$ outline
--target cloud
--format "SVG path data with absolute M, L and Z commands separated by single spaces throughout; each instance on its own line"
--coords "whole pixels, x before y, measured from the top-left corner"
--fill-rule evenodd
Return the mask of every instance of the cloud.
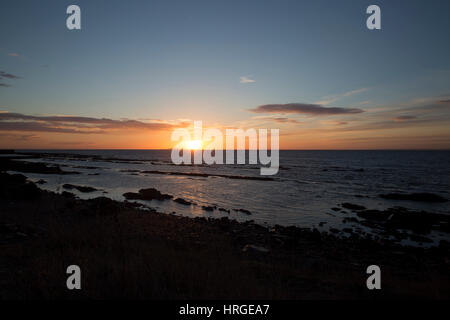
M 349 123 L 346 121 L 323 121 L 324 124 L 326 124 L 338 126 L 345 125 Z
M 279 123 L 296 123 L 294 124 L 301 123 L 295 119 L 288 118 L 284 117 L 275 117 L 273 118 L 267 118 L 269 119 Z
M 15 57 L 20 57 L 20 54 L 12 52 L 13 53 L 8 53 L 8 56 Z
M 345 97 L 347 97 L 358 94 L 364 92 L 368 90 L 368 88 L 361 88 L 359 89 L 353 90 L 340 94 L 328 96 L 323 97 L 324 100 L 322 100 L 315 103 L 322 105 L 327 105 Z
M 1 78 L 14 79 L 20 79 L 20 77 L 3 71 L 0 71 L 0 80 Z
M 115 120 L 104 118 L 99 118 L 76 116 L 34 116 L 17 113 L 0 112 L 0 131 L 18 131 L 41 132 L 75 133 L 86 134 L 98 134 L 105 133 L 116 130 L 142 130 L 140 131 L 168 130 L 180 127 L 185 127 L 190 124 L 182 121 L 174 122 L 169 122 L 158 120 L 154 120 L 146 122 L 135 120 Z
M 240 79 L 240 83 L 252 83 L 256 82 L 256 81 L 245 76 L 241 76 Z
M 3 71 L 0 71 L 0 79 L 19 79 L 21 78 L 17 76 Z M 6 83 L 0 83 L 0 87 L 10 87 L 12 86 Z
M 351 114 L 355 114 L 365 112 L 361 109 L 355 108 L 325 107 L 317 104 L 293 103 L 290 103 L 288 104 L 272 104 L 262 105 L 257 107 L 253 109 L 249 109 L 249 111 L 257 113 L 270 113 L 293 114 L 299 114 L 322 115 L 328 115 Z
M 402 115 L 403 116 L 398 116 L 392 119 L 393 121 L 398 122 L 406 121 L 415 119 L 417 118 L 416 116 Z
M 39 138 L 39 136 L 34 134 L 14 134 L 0 133 L 0 137 L 4 138 L 5 139 L 12 139 L 18 141 L 27 141 Z

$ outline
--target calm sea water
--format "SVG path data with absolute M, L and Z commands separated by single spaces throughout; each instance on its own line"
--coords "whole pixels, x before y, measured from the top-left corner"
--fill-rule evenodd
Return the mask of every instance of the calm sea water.
M 66 153 L 65 157 L 46 156 L 35 161 L 61 165 L 64 170 L 81 172 L 81 175 L 50 175 L 28 174 L 31 179 L 44 179 L 48 182 L 40 187 L 61 193 L 63 183 L 91 186 L 105 191 L 90 193 L 74 192 L 81 198 L 104 196 L 123 201 L 123 193 L 153 187 L 163 192 L 197 203 L 197 206 L 188 206 L 169 201 L 148 201 L 143 203 L 164 212 L 192 216 L 218 217 L 227 216 L 241 221 L 251 219 L 260 224 L 296 225 L 302 227 L 318 227 L 320 222 L 328 222 L 321 228 L 342 227 L 342 215 L 330 209 L 344 202 L 362 205 L 370 209 L 382 209 L 399 205 L 411 209 L 450 214 L 450 202 L 433 204 L 416 202 L 385 200 L 378 196 L 383 193 L 398 192 L 431 192 L 450 199 L 450 151 L 280 151 L 280 172 L 270 181 L 245 180 L 214 176 L 204 177 L 142 173 L 142 171 L 181 172 L 252 177 L 260 177 L 259 165 L 176 166 L 171 163 L 169 150 L 40 150 L 35 152 Z M 231 210 L 230 214 L 217 210 L 210 212 L 201 209 L 202 205 L 222 207 Z M 240 208 L 250 210 L 250 216 L 232 210 Z M 106 160 L 87 157 L 82 159 L 75 155 L 100 156 Z

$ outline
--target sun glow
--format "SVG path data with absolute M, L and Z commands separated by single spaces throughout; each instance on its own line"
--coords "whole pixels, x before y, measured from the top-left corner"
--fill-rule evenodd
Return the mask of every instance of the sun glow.
M 192 150 L 201 150 L 202 148 L 202 141 L 200 140 L 191 140 L 186 142 L 186 148 Z

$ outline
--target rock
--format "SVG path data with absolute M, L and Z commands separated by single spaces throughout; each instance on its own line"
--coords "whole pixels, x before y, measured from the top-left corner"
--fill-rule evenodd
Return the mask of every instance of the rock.
M 241 209 L 233 209 L 234 211 L 241 212 L 248 215 L 251 215 L 251 212 L 248 210 L 240 208 Z
M 96 191 L 98 191 L 98 189 L 92 187 L 86 186 L 80 186 L 69 184 L 64 184 L 62 187 L 69 190 L 75 189 L 79 191 L 84 193 L 88 193 Z
M 392 200 L 404 200 L 421 202 L 438 203 L 447 202 L 448 200 L 444 198 L 439 195 L 430 193 L 413 193 L 409 194 L 397 193 L 391 193 L 387 194 L 381 194 L 380 197 L 385 199 Z
M 0 167 L 4 170 L 14 171 L 28 173 L 51 174 L 79 174 L 79 172 L 73 172 L 65 171 L 61 170 L 60 166 L 55 165 L 51 166 L 44 163 L 23 161 L 19 161 L 7 159 L 0 159 Z
M 42 179 L 41 179 L 36 182 L 34 183 L 41 185 L 46 183 L 48 182 Z
M 429 233 L 432 230 L 450 233 L 450 216 L 445 214 L 440 214 L 421 211 L 414 211 L 399 207 L 394 207 L 383 211 L 377 210 L 366 210 L 357 212 L 357 216 L 366 219 L 366 220 L 360 223 L 366 226 L 379 228 L 393 232 L 397 232 L 401 229 L 409 229 L 416 233 L 423 234 Z
M 252 245 L 246 244 L 242 250 L 242 252 L 251 253 L 268 253 L 271 251 L 268 249 L 260 246 Z
M 173 198 L 173 196 L 166 194 L 162 194 L 161 192 L 154 188 L 150 188 L 146 189 L 140 189 L 138 193 L 128 192 L 123 194 L 124 197 L 129 200 L 160 200 L 160 201 L 169 199 Z
M 190 205 L 193 203 L 182 198 L 176 198 L 174 201 L 180 204 L 186 205 Z
M 202 209 L 206 211 L 212 211 L 216 208 L 213 206 L 202 206 Z
M 367 209 L 363 206 L 350 203 L 342 203 L 341 206 L 346 209 L 358 211 Z

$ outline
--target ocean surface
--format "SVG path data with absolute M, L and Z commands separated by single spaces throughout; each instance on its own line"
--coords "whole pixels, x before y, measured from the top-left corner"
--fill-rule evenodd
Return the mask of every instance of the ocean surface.
M 259 165 L 174 165 L 170 160 L 170 150 L 23 150 L 18 152 L 49 153 L 41 158 L 26 160 L 60 165 L 63 170 L 81 172 L 73 175 L 25 174 L 33 181 L 43 179 L 48 182 L 39 186 L 44 189 L 60 192 L 64 191 L 62 185 L 67 183 L 94 187 L 101 191 L 86 193 L 69 190 L 84 199 L 103 196 L 122 201 L 124 192 L 136 192 L 142 188 L 155 188 L 160 191 L 196 203 L 189 206 L 170 201 L 138 201 L 150 207 L 169 214 L 219 218 L 225 216 L 240 221 L 251 220 L 264 225 L 292 225 L 323 230 L 334 228 L 341 229 L 349 225 L 342 222 L 343 215 L 353 215 L 350 211 L 343 213 L 330 209 L 346 202 L 361 205 L 371 209 L 384 209 L 397 206 L 438 213 L 450 214 L 450 203 L 428 203 L 382 199 L 379 194 L 398 192 L 410 193 L 424 192 L 437 194 L 450 200 L 450 151 L 280 151 L 280 169 L 277 175 L 267 177 L 273 180 L 252 180 L 261 178 Z M 230 210 L 230 213 L 218 210 L 206 211 L 201 206 L 213 206 Z M 250 215 L 232 209 L 244 209 L 250 211 Z M 436 234 L 437 239 L 447 236 Z

